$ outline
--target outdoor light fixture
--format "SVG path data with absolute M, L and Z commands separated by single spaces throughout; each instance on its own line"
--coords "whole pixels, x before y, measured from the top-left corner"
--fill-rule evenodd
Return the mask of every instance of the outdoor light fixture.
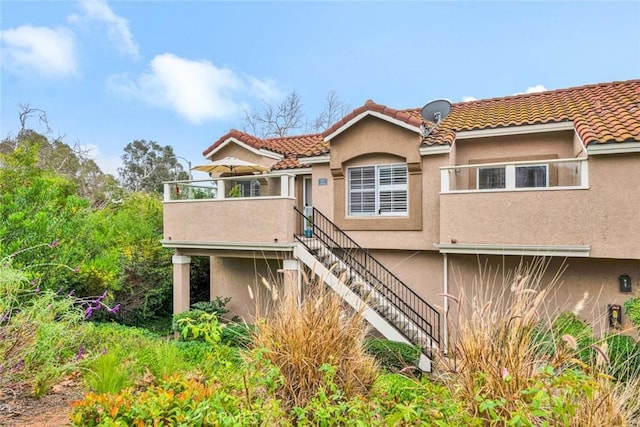
M 628 293 L 632 292 L 632 289 L 631 278 L 628 274 L 624 274 L 619 276 L 619 284 L 620 292 Z

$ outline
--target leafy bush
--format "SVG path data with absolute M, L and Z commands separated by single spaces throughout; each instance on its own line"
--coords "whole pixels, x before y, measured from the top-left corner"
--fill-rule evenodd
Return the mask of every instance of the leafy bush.
M 226 307 L 230 301 L 232 297 L 223 297 L 217 296 L 216 298 L 210 301 L 205 301 L 197 302 L 191 305 L 191 310 L 199 310 L 208 313 L 215 314 L 218 319 L 222 319 L 223 315 L 227 314 L 229 311 Z
M 397 372 L 409 367 L 417 367 L 419 362 L 421 351 L 419 347 L 409 344 L 382 339 L 373 338 L 365 340 L 364 345 L 364 349 L 377 360 L 381 367 L 389 372 Z
M 625 301 L 624 304 L 625 311 L 630 320 L 640 332 L 640 297 L 634 297 L 636 298 L 631 298 Z
M 273 425 L 283 418 L 283 414 L 277 402 L 272 400 L 264 400 L 258 397 L 249 398 L 238 393 L 226 389 L 224 384 L 217 382 L 206 382 L 196 377 L 178 376 L 164 377 L 164 379 L 142 391 L 137 392 L 130 388 L 116 394 L 103 394 L 89 393 L 81 401 L 74 403 L 71 418 L 74 425 L 85 426 L 110 425 L 130 425 L 134 426 L 155 425 L 228 425 L 240 426 Z
M 220 341 L 221 329 L 219 325 L 217 316 L 213 313 L 209 313 L 199 310 L 190 310 L 185 312 L 174 315 L 174 330 L 179 332 L 181 339 L 185 341 L 198 340 L 214 344 Z
M 243 323 L 230 323 L 223 328 L 221 334 L 221 343 L 234 347 L 249 348 L 253 341 L 253 335 L 255 334 L 256 330 L 255 326 Z

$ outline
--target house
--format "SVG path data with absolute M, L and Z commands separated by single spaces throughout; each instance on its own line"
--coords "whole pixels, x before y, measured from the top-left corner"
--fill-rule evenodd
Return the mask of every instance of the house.
M 298 286 L 298 271 L 304 268 L 314 272 L 355 307 L 366 304 L 368 321 L 386 337 L 423 345 L 427 370 L 430 346 L 444 346 L 447 334 L 445 316 L 449 302 L 442 294 L 455 294 L 478 274 L 478 264 L 502 272 L 516 267 L 520 261 L 542 256 L 549 260 L 548 272 L 565 269 L 549 303 L 554 308 L 590 296 L 583 314 L 591 320 L 607 319 L 607 313 L 640 289 L 640 79 L 453 104 L 450 113 L 436 124 L 422 119 L 420 109 L 397 110 L 368 100 L 321 134 L 263 139 L 232 129 L 202 153 L 211 161 L 233 156 L 267 168 L 270 173 L 247 176 L 215 176 L 212 180 L 165 183 L 163 246 L 174 249 L 174 311 L 188 310 L 190 256 L 208 256 L 211 261 L 211 295 L 232 296 L 230 309 L 245 316 L 254 310 L 248 287 L 260 288 L 260 277 L 280 277 L 283 286 Z

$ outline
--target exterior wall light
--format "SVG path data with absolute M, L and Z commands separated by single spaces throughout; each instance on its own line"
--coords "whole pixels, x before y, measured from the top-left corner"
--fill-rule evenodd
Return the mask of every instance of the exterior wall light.
M 632 289 L 631 278 L 628 274 L 624 274 L 619 276 L 619 284 L 620 292 L 628 293 L 632 292 Z

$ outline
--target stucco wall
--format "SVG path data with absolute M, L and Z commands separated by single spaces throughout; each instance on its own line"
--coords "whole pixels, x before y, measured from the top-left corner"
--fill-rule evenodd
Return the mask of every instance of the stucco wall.
M 255 318 L 256 310 L 264 311 L 271 304 L 272 296 L 262 282 L 263 277 L 271 284 L 281 291 L 281 275 L 278 271 L 282 265 L 282 260 L 263 259 L 259 253 L 255 253 L 253 258 L 244 258 L 210 257 L 211 296 L 232 297 L 227 307 L 230 311 L 227 316 L 232 317 L 236 314 L 249 323 L 253 323 Z
M 589 158 L 589 190 L 525 191 L 452 194 L 441 194 L 440 199 L 441 243 L 516 245 L 586 245 L 591 247 L 590 256 L 596 258 L 640 259 L 640 166 L 640 155 L 636 154 L 593 156 Z
M 545 309 L 540 312 L 542 319 L 552 318 L 554 314 L 564 311 L 573 310 L 580 301 L 587 295 L 584 306 L 579 315 L 595 326 L 598 331 L 608 331 L 607 316 L 607 304 L 623 305 L 624 301 L 634 295 L 620 292 L 618 278 L 622 274 L 627 274 L 632 277 L 634 293 L 640 289 L 640 262 L 631 260 L 584 259 L 579 258 L 546 258 L 546 271 L 540 281 L 541 288 L 549 288 L 549 293 L 545 305 Z M 506 274 L 515 272 L 519 263 L 531 263 L 533 258 L 511 256 L 505 257 L 465 255 L 449 255 L 449 293 L 455 296 L 460 296 L 460 287 L 464 287 L 467 296 L 474 291 L 474 279 L 485 284 L 479 288 L 486 292 L 489 284 L 494 284 L 490 292 L 496 295 L 503 291 L 509 293 L 510 280 L 503 285 L 503 278 Z M 623 315 L 623 327 L 631 327 L 629 320 Z M 455 318 L 456 304 L 452 303 L 452 319 Z M 555 284 L 550 286 L 554 276 L 560 274 Z M 494 297 L 489 299 L 498 300 Z
M 220 160 L 226 157 L 233 157 L 259 165 L 261 165 L 269 168 L 278 161 L 255 153 L 234 143 L 229 143 L 217 152 L 207 161 L 213 161 Z M 203 164 L 208 163 L 205 160 Z
M 294 208 L 295 200 L 287 198 L 261 199 L 239 199 L 231 199 L 204 201 L 187 201 L 165 202 L 163 210 L 164 240 L 207 242 L 226 242 L 283 243 L 292 241 L 295 228 Z
M 573 131 L 562 131 L 558 132 L 541 133 L 484 138 L 463 139 L 455 142 L 456 147 L 454 163 L 460 165 L 474 163 L 500 161 L 506 158 L 528 157 L 533 158 L 548 158 L 549 154 L 562 158 L 574 158 L 574 152 Z
M 331 140 L 331 153 L 330 166 L 334 184 L 333 204 L 334 210 L 333 214 L 334 222 L 341 228 L 348 231 L 355 230 L 422 230 L 422 213 L 422 174 L 419 150 L 420 138 L 416 133 L 374 117 L 367 117 Z M 387 164 L 389 163 L 406 163 L 408 168 L 408 215 L 359 217 L 347 215 L 346 202 L 347 197 L 346 190 L 347 168 L 353 166 Z

